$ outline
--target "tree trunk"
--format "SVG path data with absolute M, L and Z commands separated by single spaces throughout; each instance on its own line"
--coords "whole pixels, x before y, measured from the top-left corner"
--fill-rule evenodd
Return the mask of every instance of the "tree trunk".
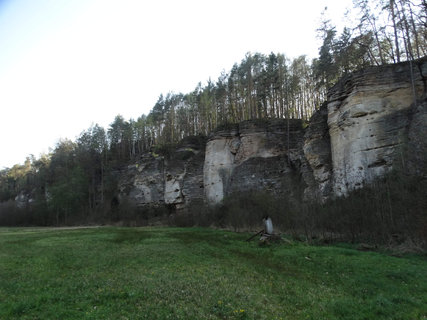
M 394 5 L 394 0 L 390 0 L 390 8 L 392 19 L 394 34 L 395 49 L 397 61 L 399 64 L 400 60 L 400 52 L 398 40 L 398 32 L 396 24 L 396 18 L 394 9 L 395 3 Z

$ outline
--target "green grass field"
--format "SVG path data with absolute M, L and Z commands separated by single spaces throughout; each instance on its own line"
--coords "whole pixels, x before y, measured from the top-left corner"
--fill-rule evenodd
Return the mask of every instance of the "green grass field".
M 0 319 L 427 319 L 427 258 L 420 256 L 395 257 L 376 252 L 360 252 L 348 246 L 313 246 L 296 242 L 285 242 L 264 247 L 258 246 L 257 241 L 244 242 L 248 235 L 208 229 L 152 228 L 119 228 L 108 227 L 74 230 L 40 229 L 0 229 Z

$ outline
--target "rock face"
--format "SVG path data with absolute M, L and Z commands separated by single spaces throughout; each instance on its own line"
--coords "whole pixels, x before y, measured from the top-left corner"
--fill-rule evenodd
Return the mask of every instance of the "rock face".
M 165 186 L 164 175 L 165 177 L 164 168 L 164 158 L 155 157 L 150 155 L 145 155 L 140 162 L 133 165 L 128 166 L 125 172 L 126 174 L 122 176 L 119 185 L 120 196 L 128 195 L 137 206 L 142 206 L 154 203 L 164 203 L 164 192 Z
M 204 169 L 204 185 L 207 202 L 211 204 L 219 203 L 227 194 L 257 190 L 267 191 L 276 194 L 292 193 L 294 189 L 290 180 L 296 181 L 304 175 L 310 176 L 311 172 L 305 160 L 302 149 L 304 132 L 302 126 L 302 121 L 294 119 L 287 121 L 283 119 L 270 119 L 268 120 L 259 120 L 245 121 L 227 130 L 220 130 L 213 133 L 207 142 Z
M 217 131 L 215 136 L 211 137 L 207 144 L 204 165 L 204 173 L 203 178 L 205 195 L 208 203 L 219 203 L 223 198 L 230 183 L 231 177 L 234 167 L 234 162 L 237 151 L 240 145 L 240 140 L 238 134 L 238 126 L 229 130 Z
M 414 64 L 413 73 L 415 79 L 412 88 L 410 67 L 407 63 L 371 68 L 350 75 L 342 80 L 328 92 L 328 123 L 330 138 L 333 177 L 332 186 L 334 195 L 341 196 L 356 188 L 360 187 L 387 172 L 400 161 L 410 138 L 414 139 L 417 134 L 409 130 L 425 130 L 425 107 L 420 106 L 418 112 L 414 107 L 414 96 L 425 100 L 425 75 L 427 75 L 427 63 L 425 59 Z M 419 147 L 426 142 L 419 141 Z
M 407 145 L 408 154 L 406 166 L 410 174 L 418 176 L 422 176 L 427 180 L 427 99 L 426 99 L 421 103 L 413 110 L 412 117 L 408 130 L 408 147 Z
M 15 198 L 15 203 L 18 208 L 24 208 L 34 202 L 34 199 L 32 198 L 30 193 L 27 193 L 23 191 L 21 191 Z
M 195 201 L 201 201 L 211 204 L 219 203 L 225 196 L 238 192 L 259 190 L 290 197 L 296 201 L 307 200 L 324 201 L 332 197 L 345 195 L 352 190 L 364 186 L 397 166 L 413 174 L 427 176 L 427 57 L 413 63 L 412 73 L 408 63 L 371 68 L 346 76 L 328 92 L 328 100 L 314 113 L 307 128 L 303 128 L 302 121 L 294 119 L 275 119 L 246 121 L 213 132 L 206 143 L 192 143 L 190 138 L 183 142 L 168 159 L 147 154 L 136 163 L 125 170 L 119 184 L 120 197 L 127 197 L 139 206 L 164 204 L 177 209 L 182 208 Z M 418 101 L 414 105 L 414 95 Z
M 323 202 L 330 196 L 332 185 L 332 169 L 331 148 L 329 130 L 327 121 L 328 115 L 327 103 L 324 103 L 318 111 L 314 113 L 310 120 L 310 124 L 305 133 L 303 149 L 305 157 L 313 172 L 313 180 L 311 183 L 311 190 L 308 190 L 313 197 L 310 198 Z
M 126 198 L 139 207 L 143 207 L 149 205 L 167 205 L 174 209 L 179 209 L 186 206 L 190 203 L 196 201 L 203 201 L 204 197 L 203 186 L 203 175 L 204 143 L 200 144 L 199 141 L 193 144 L 191 140 L 186 138 L 181 144 L 173 153 L 170 158 L 154 155 L 151 152 L 146 154 L 136 163 L 127 167 L 121 175 L 118 186 L 120 199 Z

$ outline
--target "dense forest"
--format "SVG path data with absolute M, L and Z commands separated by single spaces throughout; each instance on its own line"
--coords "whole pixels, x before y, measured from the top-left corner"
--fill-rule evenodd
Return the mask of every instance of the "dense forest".
M 228 72 L 223 72 L 217 80 L 210 80 L 205 84 L 199 83 L 193 91 L 188 93 L 170 93 L 160 96 L 148 115 L 142 115 L 136 119 L 127 120 L 118 114 L 107 129 L 95 124 L 83 132 L 75 141 L 61 139 L 50 153 L 39 157 L 29 156 L 24 163 L 0 171 L 0 224 L 30 224 L 47 225 L 74 222 L 87 222 L 89 218 L 95 220 L 110 215 L 111 201 L 116 188 L 117 170 L 146 152 L 161 152 L 164 148 L 176 143 L 185 137 L 197 135 L 205 136 L 218 126 L 237 123 L 243 120 L 262 118 L 297 118 L 308 121 L 315 110 L 325 101 L 327 90 L 342 76 L 368 66 L 411 61 L 427 55 L 427 2 L 423 0 L 354 0 L 354 9 L 350 16 L 357 17 L 355 22 L 339 31 L 325 18 L 319 27 L 318 34 L 322 41 L 317 58 L 310 61 L 304 55 L 291 60 L 281 53 L 248 53 L 239 63 L 235 63 Z M 19 208 L 20 197 L 29 200 L 25 208 Z M 4 212 L 15 212 L 11 216 Z

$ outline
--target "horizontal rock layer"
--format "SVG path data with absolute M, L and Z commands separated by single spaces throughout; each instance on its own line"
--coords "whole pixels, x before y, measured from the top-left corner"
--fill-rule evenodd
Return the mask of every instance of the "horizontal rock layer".
M 422 120 L 423 114 L 422 110 L 417 111 L 417 105 L 420 106 L 425 98 L 425 75 L 427 75 L 427 63 L 425 59 L 412 64 L 412 71 L 408 63 L 371 68 L 347 76 L 329 91 L 328 98 L 328 123 L 331 149 L 333 182 L 333 193 L 338 196 L 346 194 L 353 189 L 358 188 L 391 170 L 391 167 L 402 166 L 402 156 L 407 150 L 409 136 L 409 129 L 414 123 L 418 123 L 417 127 L 426 127 L 426 122 Z
M 283 194 L 293 188 L 289 185 L 284 184 L 290 174 L 296 173 L 300 177 L 304 171 L 308 169 L 302 150 L 303 138 L 302 120 L 292 119 L 288 121 L 283 119 L 272 119 L 270 120 L 263 120 L 245 121 L 228 131 L 221 130 L 212 134 L 207 144 L 206 149 L 204 168 L 204 185 L 207 202 L 213 204 L 218 203 L 228 194 L 255 190 L 271 192 L 277 194 Z

